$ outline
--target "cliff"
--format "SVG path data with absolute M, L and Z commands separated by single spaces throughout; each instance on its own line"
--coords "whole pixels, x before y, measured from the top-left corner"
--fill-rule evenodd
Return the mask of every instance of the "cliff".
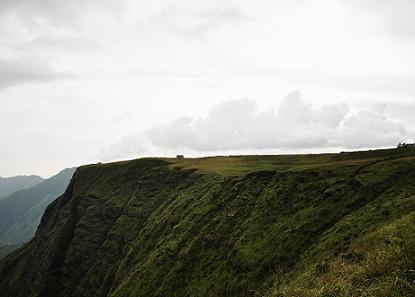
M 49 205 L 44 214 L 34 239 L 0 262 L 0 290 L 3 296 L 40 296 L 44 297 L 75 296 L 119 297 L 134 296 L 259 296 L 347 296 L 343 295 L 323 295 L 324 278 L 320 283 L 311 281 L 334 275 L 336 261 L 350 261 L 358 266 L 364 262 L 369 252 L 375 250 L 377 234 L 386 234 L 382 230 L 415 225 L 415 158 L 412 150 L 400 149 L 338 154 L 275 156 L 250 156 L 191 159 L 141 159 L 116 163 L 91 165 L 78 168 L 64 194 Z M 362 276 L 357 283 L 362 291 L 369 290 L 374 283 L 401 295 L 378 295 L 383 296 L 411 296 L 414 286 L 404 285 L 413 281 L 414 254 L 402 248 L 405 261 L 391 266 L 376 277 Z M 391 244 L 411 245 L 415 233 L 396 231 Z M 347 283 L 340 289 L 334 286 L 332 290 L 347 290 Z M 400 282 L 388 277 L 399 275 Z

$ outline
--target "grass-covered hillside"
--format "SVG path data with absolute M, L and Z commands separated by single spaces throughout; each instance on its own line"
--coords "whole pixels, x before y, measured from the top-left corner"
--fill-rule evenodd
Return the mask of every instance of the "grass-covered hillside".
M 0 291 L 3 296 L 57 297 L 62 296 L 132 297 L 141 296 L 415 296 L 415 150 L 411 148 L 338 154 L 273 156 L 237 156 L 194 159 L 141 159 L 117 163 L 89 165 L 78 169 L 65 193 L 47 208 L 34 239 L 0 262 Z

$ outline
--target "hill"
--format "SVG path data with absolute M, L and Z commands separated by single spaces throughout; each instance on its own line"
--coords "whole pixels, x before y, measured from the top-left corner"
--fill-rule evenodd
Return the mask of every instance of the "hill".
M 20 245 L 25 242 L 30 240 L 34 235 L 44 211 L 50 203 L 64 192 L 76 168 L 70 168 L 62 171 L 56 175 L 30 188 L 18 191 L 7 197 L 0 200 L 0 246 L 7 245 L 6 250 L 10 250 L 10 247 Z
M 0 262 L 0 290 L 4 296 L 105 296 L 116 297 L 141 296 L 414 296 L 415 235 L 415 150 L 398 149 L 336 154 L 273 156 L 244 156 L 191 159 L 143 159 L 107 164 L 98 164 L 80 167 L 63 195 L 49 205 L 33 240 Z
M 8 196 L 20 190 L 29 188 L 38 184 L 44 180 L 44 179 L 40 177 L 35 175 L 30 175 L 32 176 L 20 176 L 10 177 L 6 178 L 0 177 L 0 200 L 3 198 Z

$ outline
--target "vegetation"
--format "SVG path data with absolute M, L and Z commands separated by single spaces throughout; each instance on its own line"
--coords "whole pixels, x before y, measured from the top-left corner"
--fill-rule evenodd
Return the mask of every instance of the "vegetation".
M 245 156 L 192 159 L 143 159 L 107 164 L 96 164 L 79 168 L 64 194 L 47 208 L 34 239 L 0 262 L 0 290 L 4 296 L 107 296 L 111 297 L 146 296 L 414 296 L 415 235 L 415 151 L 412 147 L 398 149 L 336 154 L 276 156 Z
M 302 265 L 302 272 L 297 267 L 297 275 L 293 278 L 285 278 L 277 279 L 275 287 L 270 290 L 267 296 L 389 296 L 394 297 L 415 296 L 415 271 L 414 267 L 415 259 L 415 214 L 411 213 L 402 217 L 360 237 L 354 241 L 337 256 L 332 258 L 320 259 L 313 265 L 309 264 L 306 268 Z

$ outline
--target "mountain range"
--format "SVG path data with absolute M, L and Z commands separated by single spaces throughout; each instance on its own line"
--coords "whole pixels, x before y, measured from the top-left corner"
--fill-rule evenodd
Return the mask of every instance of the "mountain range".
M 10 177 L 6 178 L 0 177 L 0 200 L 5 197 L 9 196 L 13 193 L 23 189 L 31 188 L 31 187 L 36 185 L 45 180 L 39 176 L 33 175 L 29 175 L 31 176 L 20 176 Z
M 47 206 L 64 192 L 76 168 L 68 168 L 45 180 L 41 179 L 37 184 L 33 181 L 39 181 L 39 178 L 35 178 L 26 179 L 18 177 L 7 180 L 14 180 L 14 188 L 17 189 L 17 181 L 20 181 L 20 188 L 25 187 L 0 200 L 0 255 L 10 251 L 28 241 L 34 236 L 36 229 Z M 28 187 L 30 183 L 35 185 Z M 9 191 L 12 188 L 8 187 Z

